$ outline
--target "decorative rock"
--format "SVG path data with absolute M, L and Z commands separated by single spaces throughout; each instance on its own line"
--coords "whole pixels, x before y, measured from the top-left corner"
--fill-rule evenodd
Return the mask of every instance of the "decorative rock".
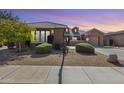
M 114 63 L 118 63 L 118 58 L 116 54 L 110 54 L 107 60 L 109 62 Z

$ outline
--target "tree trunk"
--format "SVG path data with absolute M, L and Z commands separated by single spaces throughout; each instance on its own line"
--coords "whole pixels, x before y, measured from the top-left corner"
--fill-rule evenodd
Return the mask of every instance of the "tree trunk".
M 7 45 L 8 49 L 13 49 L 14 47 L 14 42 L 7 42 Z
M 21 42 L 19 42 L 19 51 L 20 53 L 22 49 L 21 48 Z

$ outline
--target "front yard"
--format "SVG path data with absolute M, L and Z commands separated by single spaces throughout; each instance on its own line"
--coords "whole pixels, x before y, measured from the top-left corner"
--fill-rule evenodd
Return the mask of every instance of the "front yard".
M 61 51 L 54 51 L 50 54 L 36 54 L 34 50 L 28 49 L 24 52 L 20 53 L 16 53 L 15 50 L 2 49 L 1 51 L 0 49 L 0 64 L 3 65 L 41 65 L 56 66 L 60 66 L 62 59 L 62 55 Z M 96 54 L 92 55 L 88 55 L 77 53 L 76 53 L 74 49 L 70 49 L 68 54 L 65 56 L 65 60 L 64 65 L 67 66 L 98 66 L 103 67 L 120 66 L 124 66 L 124 61 L 120 61 L 119 60 L 120 64 L 113 64 L 106 61 L 107 57 L 107 56 L 104 55 L 97 52 Z
M 0 55 L 1 53 L 0 58 L 0 64 L 5 65 L 3 64 L 10 65 L 48 65 L 53 66 L 57 65 L 56 66 L 61 64 L 61 55 L 60 51 L 53 51 L 52 54 L 38 54 L 34 52 L 36 51 L 29 49 L 28 49 L 24 52 L 18 53 L 14 51 L 16 50 L 12 49 L 13 50 L 3 49 L 5 50 L 0 50 Z
M 97 66 L 104 67 L 119 66 L 124 66 L 124 61 L 119 60 L 120 64 L 114 64 L 107 62 L 107 56 L 104 55 L 97 52 L 96 53 L 92 55 L 82 54 L 75 52 L 75 50 L 70 50 L 69 53 L 65 58 L 64 66 L 65 65 L 66 66 Z

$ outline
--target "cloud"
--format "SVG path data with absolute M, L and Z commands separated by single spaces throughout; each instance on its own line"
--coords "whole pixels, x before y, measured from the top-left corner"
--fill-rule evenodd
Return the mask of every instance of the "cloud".
M 97 28 L 107 32 L 108 31 L 114 31 L 123 30 L 124 28 L 124 10 L 89 10 L 81 9 L 83 10 L 79 9 L 75 10 L 75 9 L 68 10 L 64 9 L 60 10 L 61 9 L 56 10 L 58 9 L 38 9 L 34 10 L 30 9 L 32 10 L 15 10 L 15 13 L 18 13 L 19 16 L 21 16 L 22 20 L 25 20 L 29 22 L 31 21 L 35 22 L 36 21 L 42 21 L 46 20 L 47 21 L 51 21 L 66 24 L 72 27 L 73 26 L 78 26 L 82 29 L 86 29 Z
M 105 32 L 109 32 L 113 31 L 113 32 L 117 31 L 124 30 L 124 23 L 122 23 L 124 22 L 120 23 L 106 24 L 80 24 L 78 25 L 80 29 L 83 29 L 81 30 L 86 29 L 97 28 L 98 29 Z

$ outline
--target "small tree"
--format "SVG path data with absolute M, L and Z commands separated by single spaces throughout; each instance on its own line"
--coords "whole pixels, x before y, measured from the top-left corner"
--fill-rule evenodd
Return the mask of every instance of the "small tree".
M 2 20 L 1 24 L 0 25 L 0 41 L 3 42 L 8 42 L 6 43 L 14 42 L 14 39 L 15 35 L 14 31 L 15 27 L 14 29 L 16 22 L 15 21 L 7 20 Z
M 14 30 L 15 34 L 15 38 L 16 36 L 15 40 L 18 44 L 19 48 L 19 52 L 21 52 L 22 48 L 22 43 L 28 40 L 32 40 L 31 39 L 32 36 L 31 31 L 34 30 L 25 23 L 17 23 L 15 27 L 15 32 Z
M 13 36 L 13 33 L 10 30 L 12 30 L 13 25 L 12 26 L 13 22 L 18 22 L 19 21 L 19 17 L 12 14 L 12 12 L 11 11 L 7 11 L 7 10 L 0 10 L 0 27 L 1 27 L 2 24 L 2 27 L 4 26 L 4 28 L 0 28 L 0 42 L 5 42 L 6 39 L 5 39 L 5 37 L 8 37 L 8 40 L 6 41 L 7 42 L 8 47 L 10 47 L 10 45 L 9 45 L 11 42 L 10 42 L 11 40 L 10 39 L 13 39 L 11 38 L 9 39 L 9 37 Z M 3 22 L 6 22 L 3 24 Z M 10 29 L 9 29 L 9 26 L 10 26 Z M 6 24 L 5 26 L 4 24 Z M 6 32 L 5 30 L 7 30 Z M 8 33 L 10 33 L 9 35 Z M 6 36 L 4 36 L 5 34 Z M 5 20 L 6 20 L 6 21 Z M 2 32 L 1 32 L 2 31 Z M 4 31 L 4 32 L 3 31 Z M 6 33 L 7 32 L 7 33 Z M 8 35 L 8 36 L 7 36 Z M 13 40 L 12 40 L 13 41 Z M 9 41 L 9 42 L 8 42 Z
M 21 47 L 22 43 L 23 42 L 27 40 L 31 40 L 32 35 L 31 32 L 33 29 L 30 27 L 25 23 L 18 22 L 9 20 L 3 20 L 1 24 L 0 25 L 0 41 L 6 42 L 10 43 L 8 42 L 14 42 L 18 43 L 19 49 L 19 53 L 21 51 Z

